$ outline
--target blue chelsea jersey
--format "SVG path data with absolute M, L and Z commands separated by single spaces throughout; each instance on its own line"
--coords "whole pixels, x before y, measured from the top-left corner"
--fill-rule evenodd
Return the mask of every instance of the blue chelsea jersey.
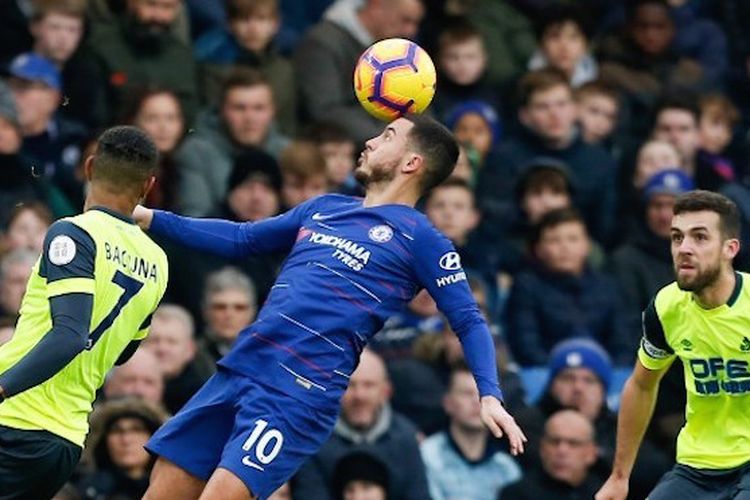
M 242 332 L 231 351 L 219 362 L 221 366 L 246 375 L 315 406 L 340 398 L 358 362 L 360 352 L 388 318 L 401 311 L 421 288 L 427 289 L 461 340 L 481 393 L 501 397 L 496 374 L 494 347 L 488 329 L 472 296 L 459 257 L 450 241 L 436 230 L 422 213 L 408 206 L 395 204 L 364 207 L 361 199 L 338 195 L 326 195 L 307 202 L 279 216 L 254 223 L 236 223 L 184 218 L 165 212 L 156 212 L 152 226 L 153 231 L 194 247 L 233 257 L 288 249 L 289 255 L 256 321 Z

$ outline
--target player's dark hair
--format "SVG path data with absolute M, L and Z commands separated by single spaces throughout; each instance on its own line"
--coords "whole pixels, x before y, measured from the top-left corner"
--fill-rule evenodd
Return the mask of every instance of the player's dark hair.
M 434 194 L 438 189 L 449 188 L 458 188 L 467 191 L 471 196 L 471 200 L 472 206 L 475 206 L 475 198 L 473 189 L 467 181 L 459 177 L 451 176 L 444 181 L 436 186 L 430 191 L 427 194 L 424 201 L 426 206 L 429 203 Z
M 420 114 L 407 114 L 402 117 L 411 122 L 413 126 L 408 135 L 409 140 L 424 157 L 425 172 L 422 179 L 422 193 L 424 194 L 450 176 L 454 169 L 459 155 L 459 148 L 454 136 L 446 127 L 431 117 Z
M 701 110 L 698 104 L 698 100 L 696 96 L 690 93 L 671 93 L 660 100 L 654 109 L 653 120 L 654 128 L 661 113 L 667 110 L 678 110 L 685 111 L 691 114 L 694 118 L 696 126 L 699 124 L 701 116 Z
M 520 107 L 526 107 L 537 93 L 545 91 L 558 86 L 563 86 L 570 90 L 571 94 L 573 92 L 567 77 L 563 72 L 555 68 L 549 67 L 529 72 L 524 75 L 519 82 L 517 96 Z
M 238 67 L 231 72 L 224 80 L 221 89 L 219 102 L 223 105 L 229 92 L 237 88 L 245 88 L 259 86 L 266 86 L 273 91 L 272 87 L 268 79 L 258 70 L 246 67 Z
M 567 207 L 553 210 L 545 214 L 533 228 L 530 233 L 529 243 L 532 248 L 540 242 L 545 231 L 566 223 L 580 223 L 586 230 L 586 224 L 581 214 L 573 208 Z
M 156 146 L 149 136 L 139 128 L 132 126 L 117 126 L 106 130 L 99 137 L 94 158 L 93 182 L 104 182 L 117 189 L 140 191 L 145 181 L 155 173 L 159 160 L 159 154 Z
M 720 221 L 720 229 L 725 239 L 735 239 L 740 237 L 741 221 L 740 214 L 737 205 L 731 200 L 725 196 L 715 192 L 702 190 L 695 190 L 683 194 L 677 197 L 673 210 L 674 215 L 703 211 L 709 211 L 718 214 Z
M 590 40 L 593 33 L 593 25 L 590 18 L 580 6 L 567 3 L 558 2 L 546 7 L 541 11 L 535 24 L 535 31 L 538 42 L 551 32 L 559 30 L 566 24 L 570 23 L 574 24 L 587 40 Z

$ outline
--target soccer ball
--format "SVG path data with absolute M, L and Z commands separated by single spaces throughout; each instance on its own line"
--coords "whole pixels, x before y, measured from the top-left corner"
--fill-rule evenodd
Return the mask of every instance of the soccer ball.
M 360 57 L 354 72 L 354 88 L 358 99 L 362 105 L 370 114 L 383 121 L 391 121 L 407 113 L 421 113 L 427 108 L 434 96 L 436 85 L 436 73 L 434 65 L 428 53 L 414 42 L 404 39 L 392 38 L 377 42 L 368 48 Z

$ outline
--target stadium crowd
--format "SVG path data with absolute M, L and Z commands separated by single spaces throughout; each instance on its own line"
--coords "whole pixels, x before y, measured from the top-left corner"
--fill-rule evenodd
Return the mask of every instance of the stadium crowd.
M 388 320 L 353 374 L 332 438 L 273 499 L 590 499 L 609 474 L 615 446 L 618 391 L 634 362 L 641 335 L 641 312 L 660 288 L 674 279 L 669 245 L 672 208 L 677 195 L 696 188 L 721 192 L 737 203 L 745 223 L 750 219 L 750 40 L 748 3 L 740 0 L 582 0 L 564 3 L 543 0 L 3 0 L 0 11 L 0 344 L 11 338 L 26 284 L 51 221 L 81 212 L 85 193 L 82 166 L 104 126 L 132 123 L 149 133 L 162 154 L 156 185 L 144 204 L 182 214 L 250 222 L 271 217 L 325 192 L 361 193 L 351 173 L 363 144 L 385 126 L 363 111 L 352 90 L 352 72 L 359 56 L 373 41 L 394 36 L 414 39 L 430 52 L 438 69 L 437 95 L 428 111 L 454 131 L 463 148 L 453 177 L 430 192 L 420 208 L 454 243 L 468 272 L 470 288 L 493 328 L 505 401 L 530 439 L 526 454 L 516 458 L 480 424 L 478 390 L 463 360 L 462 348 L 427 292 L 418 293 L 405 312 Z M 195 393 L 263 303 L 285 255 L 226 260 L 158 241 L 169 257 L 170 277 L 166 298 L 153 317 L 150 336 L 129 362 L 112 370 L 97 403 L 80 469 L 57 499 L 140 498 L 147 486 L 152 459 L 142 447 L 150 435 Z M 684 419 L 683 374 L 678 361 L 669 372 L 633 476 L 631 498 L 642 499 L 674 461 L 674 441 Z M 745 224 L 737 269 L 747 270 L 750 263 L 750 227 Z

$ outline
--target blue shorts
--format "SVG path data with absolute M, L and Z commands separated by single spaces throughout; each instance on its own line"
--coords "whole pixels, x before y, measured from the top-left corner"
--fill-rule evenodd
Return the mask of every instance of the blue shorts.
M 262 499 L 268 497 L 295 473 L 308 457 L 315 454 L 328 439 L 334 427 L 339 405 L 332 405 L 328 411 L 312 408 L 285 394 L 257 383 L 247 377 L 220 368 L 179 412 L 153 435 L 145 447 L 150 453 L 163 457 L 198 478 L 207 481 L 217 467 L 227 469 L 240 478 L 253 494 Z

